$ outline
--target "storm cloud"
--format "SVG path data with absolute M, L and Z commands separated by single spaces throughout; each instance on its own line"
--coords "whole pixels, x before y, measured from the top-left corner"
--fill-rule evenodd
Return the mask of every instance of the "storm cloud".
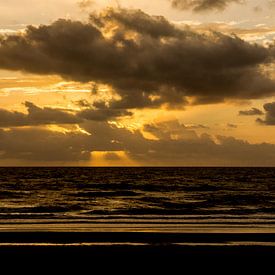
M 61 19 L 49 25 L 42 25 L 38 27 L 29 26 L 24 34 L 18 35 L 3 36 L 0 40 L 0 68 L 4 69 L 25 71 L 38 74 L 57 74 L 66 79 L 84 82 L 93 81 L 109 85 L 114 89 L 121 99 L 111 103 L 111 109 L 122 109 L 152 107 L 164 105 L 170 108 L 174 108 L 187 104 L 189 96 L 195 98 L 195 103 L 208 103 L 219 102 L 229 99 L 252 99 L 261 98 L 273 95 L 275 91 L 275 81 L 262 71 L 261 67 L 272 63 L 274 59 L 274 47 L 267 48 L 245 42 L 236 36 L 230 36 L 216 32 L 211 32 L 204 34 L 188 29 L 179 29 L 161 16 L 151 16 L 139 10 L 108 9 L 98 14 L 92 14 L 88 23 Z
M 191 9 L 195 12 L 201 12 L 213 10 L 223 10 L 229 5 L 233 3 L 242 3 L 245 1 L 239 0 L 170 0 L 170 3 L 171 1 L 173 7 L 179 9 L 183 10 L 187 10 Z

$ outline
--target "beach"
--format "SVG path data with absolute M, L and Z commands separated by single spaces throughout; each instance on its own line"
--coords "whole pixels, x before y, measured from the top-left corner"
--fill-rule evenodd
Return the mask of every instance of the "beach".
M 245 233 L 180 233 L 130 232 L 0 232 L 0 254 L 2 261 L 16 260 L 23 261 L 30 259 L 37 261 L 47 261 L 51 263 L 64 260 L 73 260 L 70 264 L 89 259 L 94 261 L 115 262 L 120 259 L 129 259 L 131 263 L 137 261 L 153 263 L 160 261 L 166 261 L 159 263 L 173 263 L 178 264 L 183 262 L 187 265 L 194 261 L 204 262 L 210 265 L 217 261 L 239 263 L 248 263 L 253 264 L 263 262 L 269 263 L 275 256 L 275 234 Z

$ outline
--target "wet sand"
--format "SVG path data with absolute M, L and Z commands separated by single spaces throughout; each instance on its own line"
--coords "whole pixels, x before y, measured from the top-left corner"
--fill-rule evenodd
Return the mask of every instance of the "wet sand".
M 0 232 L 0 256 L 1 262 L 16 261 L 27 262 L 31 260 L 42 264 L 46 261 L 51 264 L 56 263 L 69 265 L 73 263 L 81 263 L 85 265 L 89 263 L 98 264 L 101 262 L 110 263 L 108 262 L 118 263 L 122 260 L 132 264 L 139 263 L 141 264 L 146 263 L 162 265 L 163 264 L 182 264 L 187 265 L 193 262 L 212 264 L 224 262 L 234 264 L 245 263 L 251 265 L 262 262 L 265 266 L 272 262 L 275 258 L 275 234 L 245 233 L 240 234 L 232 233 L 172 233 L 140 232 L 25 232 Z
M 12 245 L 29 244 L 45 244 L 43 245 L 51 244 L 70 245 L 91 244 L 114 244 L 118 243 L 123 244 L 142 245 L 163 245 L 180 244 L 201 245 L 205 244 L 217 246 L 230 245 L 271 246 L 275 245 L 275 233 L 177 233 L 155 232 L 73 232 L 26 232 L 21 232 L 17 231 L 11 232 L 2 232 L 0 234 L 0 247 L 8 243 Z

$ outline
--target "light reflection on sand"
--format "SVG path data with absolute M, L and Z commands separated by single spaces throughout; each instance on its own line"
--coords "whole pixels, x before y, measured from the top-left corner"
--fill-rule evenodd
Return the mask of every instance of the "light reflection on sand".
M 265 224 L 251 224 L 247 225 L 233 224 L 162 224 L 141 223 L 143 224 L 131 223 L 121 223 L 117 224 L 107 223 L 72 223 L 68 224 L 64 223 L 36 224 L 27 224 L 22 223 L 18 224 L 0 224 L 0 233 L 3 232 L 145 232 L 168 233 L 275 233 L 275 225 Z

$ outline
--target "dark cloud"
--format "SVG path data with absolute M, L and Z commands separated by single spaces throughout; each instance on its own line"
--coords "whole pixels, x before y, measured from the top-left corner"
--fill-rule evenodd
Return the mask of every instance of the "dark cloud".
M 26 71 L 41 74 L 58 74 L 65 78 L 84 82 L 93 81 L 110 85 L 122 99 L 110 104 L 111 109 L 120 109 L 154 107 L 166 104 L 169 108 L 177 108 L 187 103 L 186 97 L 196 97 L 196 103 L 207 103 L 220 102 L 226 99 L 241 99 L 262 98 L 275 94 L 275 81 L 260 70 L 262 66 L 270 64 L 274 55 L 273 47 L 268 48 L 248 43 L 235 36 L 229 36 L 217 32 L 206 34 L 202 34 L 190 29 L 179 29 L 162 17 L 150 16 L 139 10 L 108 9 L 101 13 L 91 15 L 89 23 L 67 20 L 59 20 L 50 25 L 42 25 L 38 27 L 30 26 L 24 34 L 5 37 L 0 38 L 0 68 L 5 69 Z
M 47 107 L 41 108 L 30 102 L 25 102 L 24 104 L 27 109 L 27 113 L 18 112 L 14 111 L 9 111 L 4 109 L 0 109 L 0 127 L 9 127 L 42 125 L 71 124 L 77 124 L 81 123 L 85 120 L 100 121 L 105 121 L 118 118 L 124 116 L 130 116 L 133 114 L 126 110 L 115 109 L 111 109 L 105 106 L 99 109 L 94 109 L 88 102 L 84 101 L 78 101 L 79 106 L 86 106 L 80 111 L 66 110 L 66 111 L 59 109 L 51 108 Z
M 21 126 L 26 125 L 26 117 L 28 117 L 24 114 L 19 112 L 14 112 L 8 111 L 4 109 L 0 109 L 0 127 L 18 126 Z
M 79 123 L 83 120 L 73 114 L 57 109 L 47 107 L 41 108 L 37 106 L 30 102 L 25 102 L 24 104 L 27 109 L 27 114 L 19 112 L 9 111 L 4 109 L 0 109 L 0 127 L 4 127 L 27 126 L 34 125 L 53 124 L 74 124 Z
M 172 120 L 168 121 L 154 124 L 148 124 L 144 125 L 144 131 L 145 131 L 153 135 L 160 140 L 177 140 L 181 139 L 188 140 L 192 140 L 197 139 L 197 135 L 196 132 L 189 129 L 183 124 L 180 123 L 176 120 Z
M 250 110 L 243 110 L 239 111 L 239 115 L 246 116 L 262 115 L 264 114 L 262 111 L 257 108 L 253 108 L 255 107 L 251 108 Z
M 275 159 L 274 155 L 275 151 L 275 145 L 267 144 L 250 144 L 244 141 L 236 139 L 232 137 L 217 137 L 219 143 L 215 143 L 209 136 L 203 136 L 196 140 L 188 140 L 156 141 L 151 143 L 150 151 L 143 155 L 146 157 L 142 158 L 138 156 L 133 156 L 142 161 L 156 165 L 167 165 L 216 166 L 264 166 L 275 165 Z
M 224 10 L 229 4 L 236 3 L 242 3 L 245 1 L 241 0 L 169 0 L 172 4 L 173 7 L 178 9 L 185 10 L 192 10 L 195 12 L 203 12 L 213 10 Z
M 105 157 L 114 159 L 115 152 L 124 150 L 129 151 L 136 156 L 140 157 L 146 154 L 149 149 L 147 142 L 140 132 L 132 132 L 126 129 L 117 127 L 106 122 L 99 122 L 85 121 L 81 126 L 86 133 L 80 131 L 76 132 L 59 132 L 35 127 L 21 128 L 12 128 L 8 130 L 0 129 L 0 160 L 11 160 L 9 159 L 21 160 L 22 162 L 33 161 L 38 164 L 41 162 L 49 162 L 51 163 L 63 161 L 65 166 L 69 162 L 87 161 L 90 165 L 92 163 L 91 152 L 97 151 L 110 152 Z
M 132 114 L 132 113 L 126 110 L 112 109 L 105 108 L 103 109 L 96 109 L 98 110 L 90 109 L 86 109 L 79 112 L 78 115 L 81 118 L 89 120 L 100 121 L 104 121 L 117 118 L 120 117 L 131 116 Z
M 251 144 L 245 141 L 236 139 L 232 137 L 217 136 L 216 141 L 210 136 L 206 134 L 198 135 L 193 135 L 193 138 L 186 138 L 186 129 L 179 124 L 179 131 L 183 133 L 176 139 L 167 138 L 167 134 L 158 134 L 158 137 L 164 136 L 156 141 L 151 141 L 147 153 L 142 156 L 132 155 L 133 158 L 139 159 L 145 162 L 150 162 L 156 165 L 188 165 L 197 166 L 201 165 L 206 166 L 256 166 L 275 166 L 275 145 L 265 143 L 263 144 Z M 163 128 L 168 129 L 165 127 L 161 124 L 153 124 L 154 128 L 161 132 Z M 178 124 L 174 121 L 174 125 Z
M 142 147 L 146 150 L 145 140 L 139 132 L 133 133 L 125 129 L 117 127 L 106 122 L 98 122 L 86 121 L 81 124 L 82 129 L 86 131 L 74 131 L 60 132 L 36 127 L 20 128 L 12 128 L 8 130 L 0 129 L 0 159 L 13 159 L 25 161 L 48 162 L 63 161 L 66 166 L 66 162 L 91 161 L 91 152 L 98 151 L 109 152 L 122 151 L 126 146 L 131 147 L 132 152 L 137 154 Z
M 275 125 L 275 102 L 271 102 L 273 103 L 268 103 L 263 106 L 265 111 L 265 119 L 258 118 L 256 121 L 262 124 L 269 125 Z
M 153 140 L 145 139 L 139 130 L 134 132 L 103 122 L 96 122 L 86 121 L 80 126 L 91 135 L 81 132 L 70 132 L 62 133 L 34 127 L 26 128 L 13 128 L 9 130 L 0 130 L 0 160 L 9 160 L 13 159 L 20 160 L 24 163 L 28 161 L 34 161 L 38 164 L 41 162 L 47 162 L 51 163 L 60 162 L 65 163 L 83 161 L 90 165 L 94 162 L 90 153 L 96 151 L 108 152 L 105 156 L 109 159 L 116 159 L 115 155 L 117 151 L 123 151 L 133 160 L 142 165 L 167 165 L 224 166 L 275 166 L 275 145 L 269 144 L 251 144 L 245 141 L 236 139 L 232 137 L 224 137 L 220 136 L 216 137 L 216 142 L 211 136 L 204 134 L 199 136 L 192 131 L 188 134 L 188 130 L 176 121 L 152 124 L 150 128 L 148 124 L 146 130 L 150 131 L 153 126 L 155 134 L 156 132 L 159 139 Z M 170 128 L 172 133 L 168 134 Z
M 29 121 L 29 124 L 35 125 L 44 124 L 73 124 L 80 123 L 81 119 L 75 116 L 76 115 L 61 110 L 48 107 L 41 108 L 30 102 L 25 102 L 24 105 L 26 106 L 28 113 L 27 117 L 27 121 Z
M 87 132 L 92 134 L 89 140 L 89 145 L 92 151 L 127 151 L 129 150 L 135 154 L 142 154 L 148 150 L 150 150 L 148 146 L 147 141 L 143 136 L 139 130 L 133 132 L 125 128 L 120 128 L 115 125 L 106 122 L 92 121 L 87 121 L 83 123 L 82 122 L 81 127 Z
M 112 108 L 115 106 L 107 106 L 107 103 L 101 100 L 96 101 L 92 103 L 85 99 L 80 99 L 82 100 L 75 101 L 74 104 L 75 104 L 81 108 L 82 110 L 77 113 L 77 117 L 85 119 L 88 120 L 101 121 L 105 121 L 121 117 L 131 116 L 134 114 L 133 113 L 125 109 L 121 109 L 116 107 L 117 108 Z M 122 106 L 126 108 L 128 107 L 124 106 Z
M 0 143 L 1 159 L 13 159 L 27 161 L 34 161 L 38 162 L 43 161 L 47 161 L 51 162 L 58 161 L 62 161 L 65 163 L 72 161 L 76 162 L 79 161 L 88 161 L 90 158 L 90 152 L 85 144 L 87 141 L 87 136 L 79 133 L 64 133 L 46 130 L 47 129 L 37 129 L 33 127 L 31 128 L 15 128 L 8 131 L 0 130 Z

